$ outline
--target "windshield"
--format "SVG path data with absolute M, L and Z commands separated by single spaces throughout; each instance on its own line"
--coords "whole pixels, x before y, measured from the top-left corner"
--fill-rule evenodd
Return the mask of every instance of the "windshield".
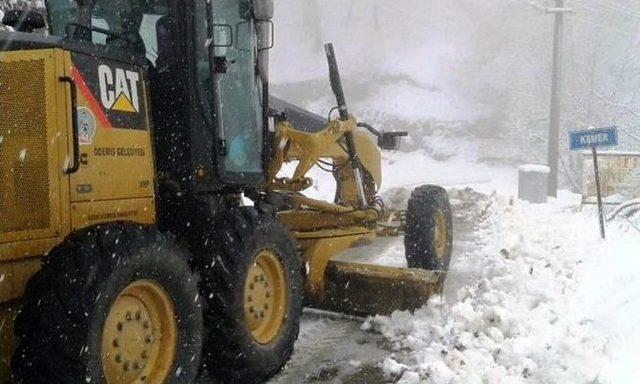
M 66 0 L 49 0 L 47 4 L 50 29 L 50 33 L 57 36 L 68 37 L 92 42 L 97 45 L 110 46 L 136 53 L 144 54 L 151 63 L 155 65 L 158 49 L 158 43 L 156 33 L 158 21 L 168 14 L 169 9 L 166 1 L 134 0 L 97 0 L 91 4 L 80 1 Z M 87 25 L 90 21 L 91 33 L 77 33 L 81 30 L 78 25 Z

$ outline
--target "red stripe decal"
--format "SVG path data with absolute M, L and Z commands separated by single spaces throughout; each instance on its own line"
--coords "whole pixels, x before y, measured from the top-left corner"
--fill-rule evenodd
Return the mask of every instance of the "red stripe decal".
M 92 111 L 94 112 L 104 128 L 109 129 L 113 128 L 109 120 L 105 114 L 101 106 L 95 98 L 92 92 L 86 83 L 83 77 L 76 67 L 71 67 L 71 74 L 79 89 L 86 99 Z

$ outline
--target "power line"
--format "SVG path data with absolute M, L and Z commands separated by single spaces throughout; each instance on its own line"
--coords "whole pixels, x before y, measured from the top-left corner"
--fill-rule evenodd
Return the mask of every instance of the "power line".
M 627 37 L 635 39 L 639 36 L 634 35 L 627 31 L 622 30 L 618 28 L 613 27 L 610 25 L 590 19 L 581 18 L 583 21 L 591 23 L 609 30 L 613 32 L 618 34 L 623 37 Z M 590 10 L 596 13 L 599 13 L 599 10 L 585 3 L 580 4 L 586 9 Z M 640 16 L 638 16 L 638 20 L 640 20 Z
M 605 7 L 625 14 L 633 17 L 639 20 L 640 20 L 640 12 L 639 14 L 636 10 L 629 8 L 628 8 L 618 3 L 610 2 L 612 1 L 600 0 L 596 0 L 596 2 Z
M 633 134 L 624 128 L 620 127 L 618 127 L 621 131 L 625 133 L 630 137 L 638 142 L 640 142 L 640 137 L 639 137 L 634 134 Z

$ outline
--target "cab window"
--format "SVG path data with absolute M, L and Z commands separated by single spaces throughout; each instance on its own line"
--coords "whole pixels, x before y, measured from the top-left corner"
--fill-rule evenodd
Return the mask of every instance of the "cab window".
M 197 46 L 205 48 L 213 44 L 213 55 L 214 63 L 210 63 L 208 49 L 198 49 L 198 80 L 202 89 L 216 88 L 219 98 L 217 124 L 219 141 L 224 145 L 224 156 L 219 165 L 222 174 L 232 177 L 242 177 L 249 174 L 260 174 L 262 170 L 262 85 L 256 71 L 257 44 L 255 34 L 255 22 L 248 16 L 249 0 L 212 0 L 213 39 L 208 37 L 206 6 L 201 5 L 203 12 L 198 13 L 198 25 Z M 211 74 L 211 67 L 217 73 L 216 80 L 212 85 Z
M 47 0 L 47 13 L 49 21 L 50 34 L 57 36 L 65 36 L 67 25 L 79 22 L 79 9 L 78 5 L 75 1 L 63 0 Z
M 158 31 L 161 20 L 169 14 L 168 0 L 153 1 L 145 0 L 98 0 L 89 4 L 67 0 L 48 0 L 50 33 L 54 35 L 85 41 L 117 51 L 123 50 L 128 52 L 145 56 L 155 66 L 158 54 Z

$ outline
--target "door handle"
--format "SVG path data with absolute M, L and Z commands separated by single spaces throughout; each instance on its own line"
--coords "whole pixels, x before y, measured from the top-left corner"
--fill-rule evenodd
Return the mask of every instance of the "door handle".
M 67 174 L 73 174 L 79 170 L 81 161 L 80 160 L 79 140 L 78 125 L 77 100 L 77 89 L 75 81 L 71 77 L 67 76 L 60 76 L 58 81 L 64 82 L 70 84 L 71 99 L 72 117 L 72 130 L 73 152 L 73 162 L 71 166 L 66 168 L 64 172 Z

